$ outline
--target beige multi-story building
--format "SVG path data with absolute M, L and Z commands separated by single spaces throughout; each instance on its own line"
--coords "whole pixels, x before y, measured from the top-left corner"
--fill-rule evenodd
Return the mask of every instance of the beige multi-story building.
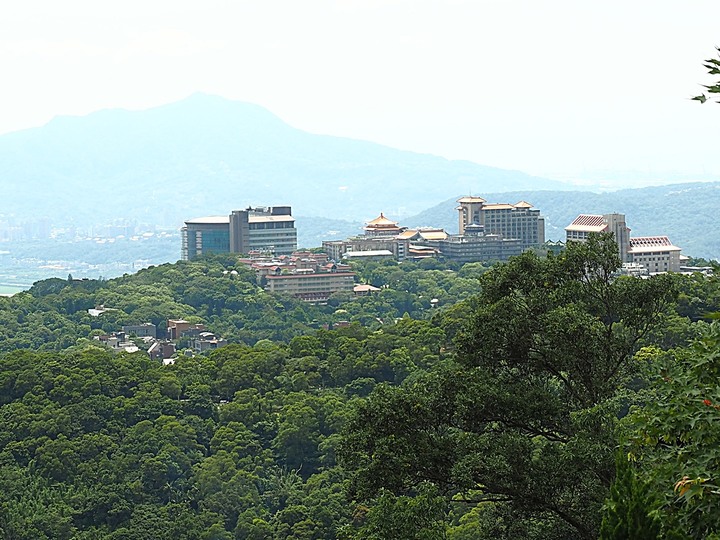
M 545 243 L 545 225 L 544 218 L 533 205 L 525 201 L 521 201 L 515 204 L 495 203 L 487 203 L 484 198 L 473 196 L 468 196 L 458 199 L 459 206 L 457 208 L 459 220 L 458 225 L 459 235 L 464 235 L 466 227 L 472 224 L 483 226 L 485 234 L 498 235 L 505 239 L 518 239 L 523 250 Z
M 630 262 L 642 265 L 649 273 L 664 272 L 680 272 L 681 268 L 681 248 L 674 246 L 667 236 L 653 236 L 651 237 L 644 237 L 630 238 L 629 257 Z
M 486 234 L 482 226 L 474 223 L 466 226 L 463 235 L 450 235 L 443 239 L 430 243 L 436 246 L 444 258 L 464 263 L 469 262 L 483 262 L 504 261 L 523 252 L 523 247 L 520 240 L 516 238 L 505 238 L 497 234 Z
M 329 258 L 335 261 L 341 261 L 347 252 L 390 251 L 393 257 L 399 260 L 405 260 L 408 242 L 398 240 L 399 235 L 405 231 L 406 227 L 399 226 L 397 222 L 390 220 L 381 213 L 378 217 L 366 223 L 363 234 L 340 241 L 322 241 L 322 247 Z
M 502 261 L 519 254 L 528 247 L 544 242 L 544 220 L 530 204 L 522 202 L 515 205 L 485 205 L 482 198 L 462 198 L 460 202 L 464 210 L 461 214 L 461 235 L 450 235 L 442 228 L 424 227 L 410 229 L 402 227 L 382 214 L 375 219 L 367 223 L 364 234 L 342 241 L 325 241 L 321 246 L 332 260 L 392 257 L 398 260 L 419 260 L 430 257 L 441 257 L 462 262 L 483 261 Z M 501 230 L 512 231 L 515 236 L 505 236 L 499 233 L 488 232 L 487 227 L 474 221 L 466 224 L 463 219 L 484 220 L 495 225 Z M 487 211 L 481 209 L 489 206 Z
M 267 275 L 265 289 L 271 293 L 291 295 L 309 302 L 317 302 L 326 301 L 333 293 L 342 291 L 353 292 L 355 281 L 355 272 L 300 272 L 295 274 L 277 275 Z
M 630 237 L 630 228 L 626 227 L 625 214 L 613 213 L 604 215 L 580 214 L 566 229 L 566 241 L 571 242 L 585 242 L 591 233 L 612 233 L 618 246 L 618 252 L 623 263 L 623 268 L 626 273 L 633 274 L 664 272 L 681 272 L 681 248 L 674 246 L 667 236 Z
M 624 214 L 614 213 L 601 215 L 587 214 L 581 214 L 577 216 L 570 225 L 565 228 L 566 234 L 566 241 L 586 242 L 590 233 L 612 233 L 618 246 L 618 253 L 623 263 L 630 262 L 629 252 L 630 240 L 630 229 L 627 227 Z

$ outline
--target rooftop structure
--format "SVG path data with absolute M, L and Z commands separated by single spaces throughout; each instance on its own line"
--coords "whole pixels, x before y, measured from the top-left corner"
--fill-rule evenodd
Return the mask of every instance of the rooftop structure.
M 369 221 L 364 228 L 365 235 L 370 237 L 381 236 L 387 237 L 388 236 L 395 236 L 402 232 L 406 228 L 402 227 L 399 227 L 397 222 L 395 222 L 385 217 L 382 211 L 379 216 L 373 220 Z

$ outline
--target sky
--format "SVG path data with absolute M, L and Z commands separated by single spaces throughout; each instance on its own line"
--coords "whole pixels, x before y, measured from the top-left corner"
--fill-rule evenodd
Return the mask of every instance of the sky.
M 311 132 L 367 140 L 398 148 L 507 168 L 582 185 L 621 187 L 683 180 L 720 179 L 720 105 L 689 100 L 712 81 L 702 66 L 703 60 L 717 55 L 715 47 L 720 45 L 720 2 L 716 0 L 423 0 L 125 0 L 111 3 L 94 0 L 27 0 L 9 3 L 0 10 L 0 134 L 45 124 L 56 115 L 83 115 L 105 108 L 143 109 L 182 99 L 198 91 L 262 105 L 293 126 Z

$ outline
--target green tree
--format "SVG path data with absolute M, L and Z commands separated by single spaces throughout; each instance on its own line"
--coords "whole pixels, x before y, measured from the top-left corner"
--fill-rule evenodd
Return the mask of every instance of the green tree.
M 409 377 L 399 389 L 380 385 L 366 401 L 361 402 L 347 424 L 341 453 L 344 463 L 355 471 L 351 491 L 359 500 L 371 498 L 385 488 L 397 495 L 407 494 L 421 482 L 431 482 L 454 501 L 468 503 L 492 502 L 504 507 L 513 521 L 542 524 L 533 528 L 534 538 L 598 538 L 601 509 L 614 474 L 614 427 L 622 405 L 619 392 L 638 372 L 631 360 L 640 340 L 645 337 L 672 296 L 672 279 L 662 276 L 646 280 L 614 277 L 620 263 L 612 236 L 592 237 L 587 244 L 571 244 L 563 254 L 542 259 L 528 252 L 482 275 L 469 324 L 458 334 L 458 356 L 425 374 Z
M 647 483 L 637 477 L 636 468 L 623 452 L 618 452 L 616 460 L 616 476 L 610 490 L 610 496 L 605 505 L 600 533 L 600 540 L 655 540 L 661 537 L 659 520 L 651 514 L 656 507 L 654 496 Z
M 707 70 L 709 75 L 714 76 L 720 75 L 720 59 L 711 58 L 706 60 L 703 65 Z M 703 86 L 711 96 L 720 93 L 720 80 L 712 84 Z M 709 98 L 703 93 L 691 99 L 699 101 L 704 104 Z M 720 54 L 720 47 L 716 47 L 716 49 Z M 720 102 L 720 100 L 716 100 L 716 102 Z
M 703 335 L 688 348 L 665 353 L 658 350 L 643 351 L 642 357 L 648 367 L 647 387 L 641 397 L 641 402 L 624 421 L 627 432 L 628 451 L 637 464 L 641 477 L 649 483 L 658 500 L 656 511 L 662 522 L 664 537 L 669 537 L 669 531 L 681 531 L 687 538 L 720 538 L 720 516 L 716 510 L 720 500 L 720 409 L 720 325 L 714 322 L 705 327 Z

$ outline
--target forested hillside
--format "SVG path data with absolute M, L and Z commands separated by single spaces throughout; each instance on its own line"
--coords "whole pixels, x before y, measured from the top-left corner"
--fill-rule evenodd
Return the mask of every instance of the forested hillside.
M 714 369 L 719 332 L 706 316 L 720 310 L 720 283 L 704 276 L 662 276 L 646 280 L 613 277 L 617 263 L 611 245 L 600 240 L 547 259 L 529 253 L 491 269 L 475 263 L 456 268 L 428 260 L 420 264 L 370 263 L 356 268 L 359 278 L 382 289 L 370 297 L 335 296 L 324 306 L 263 293 L 247 269 L 228 256 L 158 266 L 109 281 L 55 279 L 37 282 L 30 291 L 0 300 L 0 537 L 16 539 L 345 539 L 620 538 L 630 524 L 624 506 L 630 499 L 660 538 L 709 537 L 720 525 L 707 505 L 716 504 L 719 387 Z M 92 338 L 131 323 L 153 322 L 162 330 L 168 317 L 204 323 L 231 343 L 208 354 L 181 355 L 169 366 L 144 353 L 114 353 Z M 112 309 L 94 318 L 86 310 L 101 304 Z M 674 457 L 691 448 L 686 461 Z

